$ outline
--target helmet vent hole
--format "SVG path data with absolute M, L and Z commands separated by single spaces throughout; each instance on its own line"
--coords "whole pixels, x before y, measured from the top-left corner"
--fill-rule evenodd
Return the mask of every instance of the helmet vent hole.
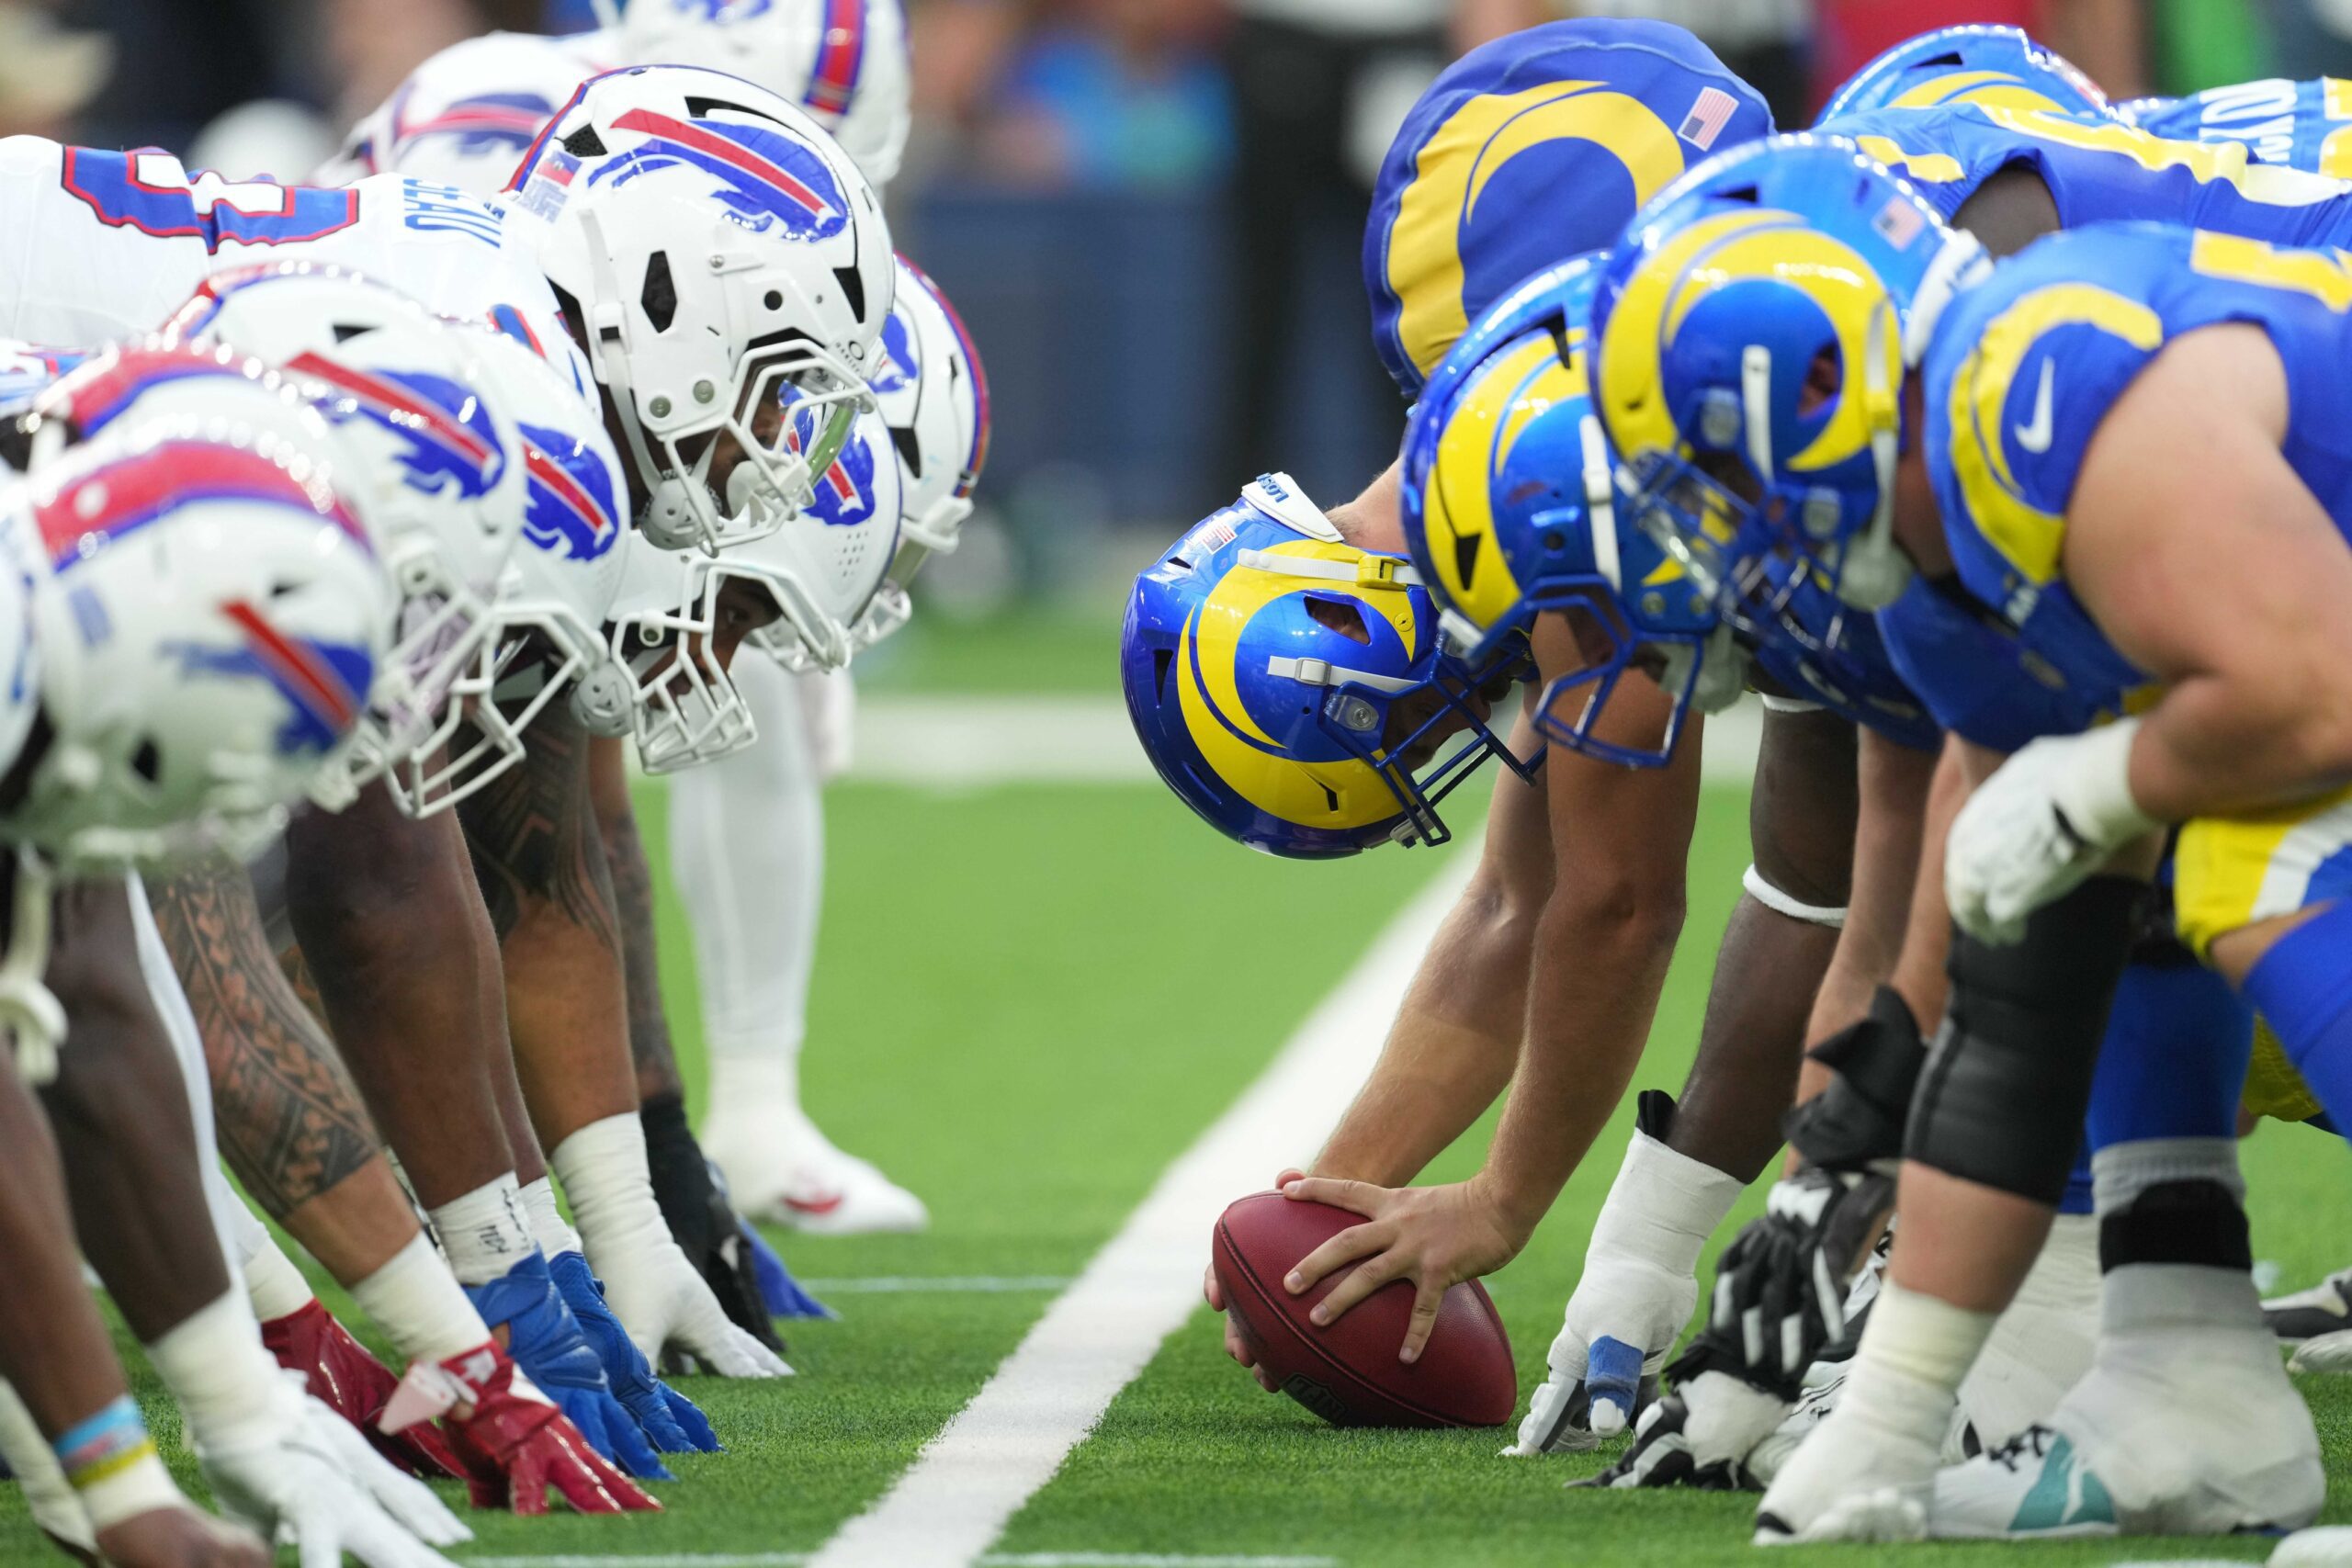
M 772 289 L 763 294 L 763 305 L 767 310 L 774 311 L 782 309 L 783 297 L 780 291 Z
M 584 127 L 563 139 L 562 145 L 567 152 L 580 158 L 603 157 L 607 151 L 594 127 Z
M 307 585 L 302 582 L 290 580 L 279 580 L 273 582 L 269 588 L 268 596 L 274 602 L 299 592 Z
M 331 328 L 335 344 L 340 345 L 366 333 L 374 329 L 370 323 L 337 322 Z
M 1153 649 L 1154 691 L 1157 700 L 1163 704 L 1167 701 L 1169 676 L 1174 661 L 1174 650 L 1165 648 Z
M 1476 536 L 1457 536 L 1454 547 L 1457 580 L 1466 588 L 1473 582 L 1483 543 L 1482 537 Z
M 1370 646 L 1372 638 L 1360 607 L 1352 602 L 1312 594 L 1306 597 L 1306 606 L 1309 616 L 1325 628 L 1362 645 Z
M 674 320 L 677 305 L 676 290 L 666 252 L 655 252 L 649 260 L 640 293 L 640 305 L 646 316 L 657 333 L 668 331 Z
M 1336 793 L 1327 785 L 1323 787 L 1327 802 L 1327 809 L 1335 815 L 1340 811 L 1340 802 Z
M 892 442 L 900 461 L 914 479 L 921 480 L 923 470 L 920 447 L 914 432 L 911 428 L 892 426 L 889 431 Z
M 1557 530 L 1546 532 L 1544 537 L 1544 545 L 1547 551 L 1556 553 L 1565 547 L 1566 540 L 1565 536 Z
M 1744 202 L 1753 205 L 1760 203 L 1760 192 L 1758 186 L 1751 184 L 1734 187 L 1716 193 L 1725 199 Z
M 1798 412 L 1802 417 L 1812 417 L 1836 399 L 1842 386 L 1842 366 L 1837 347 L 1824 346 L 1814 357 L 1808 367 L 1804 384 L 1800 392 Z
M 854 319 L 862 323 L 866 320 L 866 299 L 862 278 L 854 267 L 833 268 L 833 275 L 840 285 Z
M 144 739 L 130 758 L 130 765 L 134 773 L 151 785 L 159 783 L 161 769 L 161 752 L 153 739 Z

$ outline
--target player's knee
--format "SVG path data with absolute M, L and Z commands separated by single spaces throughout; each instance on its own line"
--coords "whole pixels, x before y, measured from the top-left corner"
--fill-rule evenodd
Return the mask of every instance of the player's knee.
M 2109 1001 L 2136 937 L 2147 892 L 2144 883 L 2098 876 L 2035 914 L 2021 943 L 1996 947 L 1956 932 L 1950 964 L 1951 1000 L 1912 1104 L 1905 1137 L 1905 1155 L 1948 1174 L 2053 1206 L 2063 1199 L 2079 1145 Z

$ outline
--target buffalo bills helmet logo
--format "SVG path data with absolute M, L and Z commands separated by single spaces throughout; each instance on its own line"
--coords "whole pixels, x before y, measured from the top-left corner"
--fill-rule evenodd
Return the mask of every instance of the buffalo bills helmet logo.
M 402 143 L 425 135 L 455 136 L 459 152 L 470 155 L 504 152 L 518 152 L 528 147 L 557 107 L 547 96 L 531 93 L 490 93 L 458 99 L 429 117 L 412 123 L 395 123 L 395 141 Z
M 853 434 L 829 468 L 812 474 L 813 496 L 805 511 L 828 526 L 846 526 L 868 521 L 876 512 L 876 458 L 872 448 L 861 434 Z M 786 446 L 795 452 L 804 450 L 804 443 L 814 438 L 823 413 L 811 410 L 794 412 L 786 431 Z
M 522 533 L 532 545 L 546 550 L 561 550 L 570 559 L 594 560 L 612 549 L 620 535 L 611 471 L 594 447 L 555 429 L 522 423 L 528 489 Z
M 338 425 L 364 417 L 393 438 L 404 486 L 426 495 L 476 499 L 487 492 L 504 471 L 504 456 L 487 412 L 480 398 L 457 382 L 426 372 L 360 369 L 306 352 L 288 363 L 288 370 L 325 384 L 320 411 Z
M 651 109 L 634 108 L 616 118 L 613 128 L 644 137 L 627 152 L 597 164 L 588 175 L 589 183 L 621 185 L 643 174 L 675 166 L 693 166 L 718 181 L 712 193 L 739 224 L 757 233 L 778 226 L 790 239 L 821 241 L 841 232 L 850 220 L 849 198 L 825 160 L 813 147 L 779 130 L 757 125 L 713 120 L 686 121 Z
M 884 322 L 881 337 L 882 358 L 870 378 L 871 390 L 881 396 L 907 389 L 916 384 L 921 375 L 920 357 L 915 345 L 915 333 L 903 309 L 895 307 Z
M 183 674 L 264 681 L 278 691 L 288 705 L 288 716 L 273 739 L 279 754 L 290 757 L 323 754 L 351 730 L 376 671 L 372 653 L 365 647 L 286 635 L 244 601 L 232 601 L 220 605 L 221 614 L 241 636 L 237 647 L 210 647 L 185 642 L 167 643 L 161 651 L 178 660 Z

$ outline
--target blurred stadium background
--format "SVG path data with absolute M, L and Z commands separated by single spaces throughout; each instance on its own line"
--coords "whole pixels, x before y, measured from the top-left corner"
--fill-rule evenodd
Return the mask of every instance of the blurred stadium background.
M 1531 21 L 1574 13 L 1655 15 L 1691 26 L 1770 98 L 1782 125 L 1804 123 L 1824 91 L 1887 41 L 1954 20 L 2027 24 L 2122 97 L 2255 78 L 2352 71 L 2352 2 L 2319 0 L 909 0 L 918 124 L 906 171 L 890 193 L 894 228 L 960 305 L 986 355 L 997 403 L 997 442 L 965 549 L 926 574 L 923 625 L 860 668 L 870 691 L 968 681 L 1110 693 L 1111 661 L 1101 633 L 1117 614 L 1120 581 L 1187 521 L 1227 501 L 1248 475 L 1280 466 L 1328 501 L 1351 493 L 1392 454 L 1404 411 L 1373 358 L 1356 261 L 1369 181 L 1393 130 L 1427 80 L 1461 49 Z M 437 48 L 491 28 L 563 30 L 594 24 L 590 0 L 0 0 L 0 129 L 109 145 L 160 144 L 229 175 L 300 178 L 342 130 Z

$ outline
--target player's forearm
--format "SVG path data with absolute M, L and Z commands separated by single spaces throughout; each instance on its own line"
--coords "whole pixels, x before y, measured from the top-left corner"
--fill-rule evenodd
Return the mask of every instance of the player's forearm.
M 624 755 L 620 740 L 599 739 L 591 742 L 591 787 L 619 922 L 628 1005 L 628 1033 L 639 1099 L 650 1100 L 683 1094 L 662 995 L 650 871 L 627 784 Z
M 60 1053 L 58 1077 L 41 1092 L 68 1181 L 71 1208 L 83 1250 L 142 1342 L 158 1337 L 229 1290 L 229 1273 L 204 1199 L 187 1093 L 179 1066 L 138 968 L 127 894 L 120 881 L 71 885 L 58 896 L 58 917 L 47 982 L 73 1021 L 72 1045 Z
M 337 1045 L 374 1121 L 400 1158 L 419 1201 L 429 1208 L 455 1201 L 514 1169 L 492 1096 L 490 1056 L 503 1044 L 498 1020 L 484 1011 L 482 987 L 485 968 L 494 976 L 496 956 L 476 922 L 479 899 L 454 822 L 443 818 L 418 823 L 402 817 L 378 785 L 340 816 L 306 812 L 288 827 L 288 912 Z
M 1839 934 L 1835 953 L 1815 998 L 1805 1037 L 1811 1042 L 1822 1040 L 1864 1015 L 1876 987 L 1890 982 L 1899 961 L 1919 874 L 1922 837 L 1940 754 L 1918 751 L 1866 733 L 1861 739 L 1859 759 L 1860 786 L 1848 916 Z
M 579 1129 L 617 1115 L 634 1115 L 639 1106 L 629 1050 L 619 920 L 602 842 L 589 799 L 587 735 L 567 718 L 542 716 L 530 732 L 526 761 L 460 807 L 467 839 L 499 946 L 514 1066 L 539 1145 L 551 1151 Z
M 1678 887 L 1634 904 L 1620 904 L 1611 919 L 1591 906 L 1548 909 L 1536 932 L 1526 1035 L 1511 1090 L 1480 1179 L 1491 1190 L 1522 1239 L 1534 1228 L 1614 1112 L 1642 1054 L 1682 922 L 1683 908 Z
M 2284 675 L 2265 682 L 2222 676 L 2190 678 L 2177 684 L 2143 716 L 2128 755 L 2128 787 L 2132 803 L 2157 822 L 2182 822 L 2195 817 L 2253 808 L 2308 796 L 2352 782 L 2352 690 L 2338 677 L 2315 673 L 2309 681 Z
M 55 1144 L 29 1092 L 12 1070 L 0 1070 L 0 1266 L 10 1284 L 0 1295 L 0 1375 L 16 1386 L 43 1433 L 52 1438 L 125 1393 L 123 1375 L 80 1272 Z

